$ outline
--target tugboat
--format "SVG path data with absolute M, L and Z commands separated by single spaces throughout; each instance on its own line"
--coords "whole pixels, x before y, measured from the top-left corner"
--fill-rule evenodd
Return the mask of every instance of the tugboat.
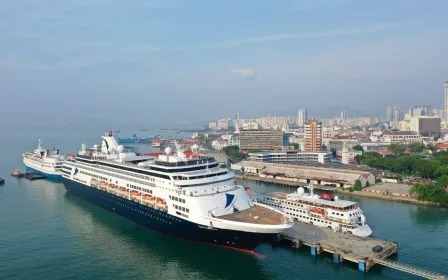
M 17 178 L 20 178 L 24 176 L 25 175 L 18 170 L 16 170 L 10 175 Z

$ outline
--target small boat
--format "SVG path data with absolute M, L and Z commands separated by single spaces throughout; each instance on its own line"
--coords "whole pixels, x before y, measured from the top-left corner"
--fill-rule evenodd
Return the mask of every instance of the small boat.
M 3 178 L 0 178 L 0 185 L 3 185 L 5 181 Z
M 24 176 L 25 175 L 18 170 L 16 170 L 10 175 L 17 178 L 20 178 Z

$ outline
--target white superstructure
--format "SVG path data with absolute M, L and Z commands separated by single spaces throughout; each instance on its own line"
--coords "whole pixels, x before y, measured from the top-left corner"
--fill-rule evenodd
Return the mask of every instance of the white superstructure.
M 299 187 L 297 192 L 289 194 L 277 192 L 265 194 L 257 197 L 256 200 L 260 203 L 281 209 L 287 214 L 295 220 L 315 225 L 321 227 L 327 227 L 336 231 L 348 233 L 362 237 L 366 237 L 371 235 L 372 231 L 366 222 L 366 218 L 357 203 L 352 201 L 340 200 L 337 196 L 333 198 L 332 194 L 325 193 L 320 196 L 313 193 L 313 187 L 309 186 L 311 193 L 305 193 L 304 188 Z
M 113 211 L 124 205 L 129 210 L 145 215 L 139 205 L 157 208 L 167 214 L 161 214 L 161 218 L 152 223 L 165 222 L 168 234 L 181 236 L 186 233 L 175 233 L 176 228 L 170 228 L 175 221 L 183 222 L 190 227 L 205 229 L 209 232 L 224 230 L 230 232 L 246 232 L 261 234 L 277 234 L 293 226 L 293 221 L 281 211 L 269 206 L 253 202 L 243 187 L 235 185 L 234 173 L 220 167 L 215 159 L 202 157 L 187 158 L 176 142 L 177 152 L 176 156 L 172 154 L 171 148 L 166 148 L 165 153 L 157 158 L 149 156 L 140 156 L 118 144 L 112 136 L 107 133 L 102 138 L 102 145 L 87 149 L 84 144 L 77 157 L 64 163 L 63 175 L 64 183 L 68 189 L 76 191 L 86 196 L 90 189 L 98 199 L 104 195 L 101 190 L 114 195 L 111 200 L 119 199 L 116 206 L 110 206 Z M 205 242 L 253 250 L 252 246 L 244 246 L 237 244 L 222 244 L 224 236 L 211 240 L 199 240 Z M 121 215 L 137 219 L 129 213 L 124 211 Z M 99 205 L 102 201 L 92 201 L 91 197 L 86 198 Z M 129 201 L 138 205 L 128 207 Z M 155 230 L 165 232 L 165 227 Z M 151 225 L 144 225 L 150 227 L 156 227 Z M 195 237 L 185 237 L 191 239 Z
M 61 170 L 64 159 L 65 161 L 65 156 L 59 154 L 59 150 L 50 151 L 43 148 L 41 140 L 39 138 L 38 146 L 33 153 L 27 152 L 23 154 L 23 161 L 26 167 L 31 170 L 35 172 L 40 173 L 48 177 L 53 177 L 57 178 L 62 176 Z

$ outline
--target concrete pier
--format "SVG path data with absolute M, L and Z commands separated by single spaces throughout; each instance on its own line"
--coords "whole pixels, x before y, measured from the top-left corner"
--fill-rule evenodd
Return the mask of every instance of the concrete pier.
M 322 228 L 313 225 L 297 222 L 294 227 L 284 232 L 282 238 L 291 242 L 291 246 L 297 248 L 302 246 L 306 246 L 310 248 L 310 255 L 316 256 L 322 253 L 331 253 L 335 263 L 340 263 L 344 261 L 348 261 L 357 264 L 359 271 L 366 272 L 376 264 L 386 266 L 409 273 L 431 279 L 448 279 L 442 275 L 417 268 L 408 266 L 404 264 L 400 264 L 387 260 L 390 256 L 398 253 L 398 244 L 395 242 L 391 242 L 384 240 L 380 240 L 369 237 L 363 238 L 344 233 L 335 232 L 330 229 Z M 374 252 L 371 248 L 378 245 L 384 248 L 381 252 Z

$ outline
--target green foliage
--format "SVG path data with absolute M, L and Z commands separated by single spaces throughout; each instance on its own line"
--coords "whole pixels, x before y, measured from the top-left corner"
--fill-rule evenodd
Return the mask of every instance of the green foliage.
M 292 143 L 292 145 L 294 148 L 294 149 L 298 150 L 300 147 L 300 145 L 296 143 Z
M 356 155 L 354 158 L 358 165 L 359 164 L 360 164 L 362 160 L 361 155 Z
M 436 170 L 434 174 L 436 177 L 440 177 L 446 175 L 448 175 L 448 166 L 444 165 L 440 166 L 436 169 Z
M 448 185 L 448 177 L 447 175 L 443 175 L 437 178 L 437 185 L 440 187 L 446 188 Z
M 353 149 L 356 150 L 363 152 L 364 152 L 364 148 L 360 145 L 357 145 L 353 146 Z
M 235 163 L 243 160 L 247 158 L 248 155 L 244 153 L 241 153 L 238 146 L 230 146 L 223 148 L 223 150 L 222 150 L 226 155 L 231 163 Z
M 393 153 L 397 155 L 402 153 L 406 150 L 406 146 L 402 144 L 390 144 L 387 149 Z
M 425 184 L 414 184 L 410 190 L 410 195 L 418 195 L 418 200 L 429 201 L 439 203 L 443 205 L 448 205 L 448 195 L 444 188 L 437 185 L 433 183 L 429 183 Z
M 424 151 L 425 149 L 425 145 L 422 143 L 418 142 L 415 142 L 408 144 L 408 149 L 413 153 L 420 153 Z
M 362 190 L 362 185 L 360 180 L 356 180 L 353 188 L 355 189 L 353 190 L 360 191 Z
M 435 173 L 440 164 L 441 163 L 435 160 L 428 160 L 424 161 L 422 160 L 418 162 L 416 166 L 418 171 L 419 172 L 421 177 L 432 178 L 434 178 Z

